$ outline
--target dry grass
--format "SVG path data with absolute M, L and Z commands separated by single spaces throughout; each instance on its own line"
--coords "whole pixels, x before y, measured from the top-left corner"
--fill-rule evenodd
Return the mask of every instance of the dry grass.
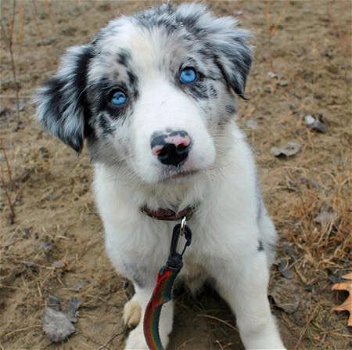
M 290 314 L 273 306 L 289 349 L 347 349 L 351 343 L 351 334 L 347 329 L 347 315 L 332 312 L 333 306 L 341 302 L 341 295 L 331 291 L 332 282 L 351 269 L 352 228 L 351 177 L 352 112 L 351 93 L 351 1 L 264 1 L 209 1 L 217 14 L 238 15 L 243 25 L 252 29 L 256 35 L 256 59 L 248 85 L 249 102 L 241 102 L 239 122 L 245 130 L 256 154 L 266 201 L 281 236 L 277 264 L 273 269 L 271 290 L 282 284 L 289 299 L 299 298 L 299 308 Z M 8 39 L 2 34 L 1 50 L 0 137 L 1 144 L 0 237 L 0 310 L 0 344 L 5 349 L 38 349 L 53 348 L 41 331 L 41 317 L 49 295 L 54 294 L 65 300 L 76 295 L 82 302 L 78 331 L 63 347 L 69 349 L 119 349 L 124 339 L 120 319 L 123 304 L 132 292 L 124 280 L 116 276 L 104 253 L 101 224 L 96 214 L 90 189 L 91 173 L 87 155 L 78 158 L 65 147 L 44 134 L 33 120 L 34 110 L 29 101 L 34 88 L 55 71 L 59 57 L 66 47 L 87 42 L 92 35 L 111 18 L 162 1 L 100 2 L 77 0 L 57 2 L 47 1 L 7 1 L 2 1 L 1 22 L 3 32 L 11 33 L 11 51 Z M 195 301 L 183 294 L 177 298 L 177 311 L 171 349 L 236 349 L 240 347 L 238 336 L 234 330 L 234 320 L 226 306 L 208 290 Z M 301 143 L 302 151 L 294 157 L 286 160 L 275 159 L 270 152 L 271 148 L 291 140 Z M 325 134 L 314 133 L 304 125 L 304 115 L 321 113 L 329 131 Z M 316 222 L 317 215 L 324 211 L 329 213 L 330 221 L 323 225 Z M 289 280 L 283 276 L 282 265 L 292 276 Z M 247 121 L 256 120 L 257 129 L 250 128 Z

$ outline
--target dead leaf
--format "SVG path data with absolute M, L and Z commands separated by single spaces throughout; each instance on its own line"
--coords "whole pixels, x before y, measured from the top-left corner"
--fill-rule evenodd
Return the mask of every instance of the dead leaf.
M 339 283 L 337 283 L 332 286 L 332 290 L 344 291 L 348 291 L 349 295 L 345 301 L 340 305 L 334 308 L 335 311 L 346 311 L 350 314 L 349 315 L 347 326 L 352 327 L 352 272 L 343 276 L 342 276 L 346 281 Z
M 272 298 L 276 306 L 284 311 L 289 314 L 293 313 L 298 309 L 299 305 L 299 299 L 296 292 L 292 288 L 292 283 L 284 279 L 279 279 L 281 280 L 277 280 L 270 293 L 269 294 Z
M 307 127 L 315 131 L 322 133 L 326 133 L 327 131 L 327 127 L 323 120 L 323 118 L 322 114 L 319 114 L 315 115 L 308 115 L 304 117 L 305 125 L 306 123 Z
M 50 296 L 48 302 L 48 307 L 44 310 L 43 325 L 43 329 L 45 333 L 51 342 L 61 342 L 67 339 L 71 334 L 75 332 L 75 328 L 73 324 L 77 322 L 78 318 L 78 309 L 80 305 L 80 301 L 76 298 L 72 298 L 70 299 L 67 307 L 66 312 L 61 311 L 61 304 L 60 299 L 54 296 Z
M 285 146 L 277 147 L 272 147 L 271 149 L 271 153 L 276 157 L 281 158 L 285 158 L 290 157 L 296 155 L 301 149 L 301 145 L 298 143 L 293 141 L 289 141 Z
M 55 343 L 57 342 L 61 342 L 67 339 L 71 334 L 75 332 L 75 328 L 71 322 L 66 314 L 60 311 L 57 311 L 49 307 L 45 311 L 43 321 L 43 329 L 49 340 Z

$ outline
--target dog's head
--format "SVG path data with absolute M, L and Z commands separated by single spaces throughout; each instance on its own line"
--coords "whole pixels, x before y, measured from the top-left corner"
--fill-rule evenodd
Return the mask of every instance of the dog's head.
M 166 5 L 129 17 L 123 17 L 113 21 L 99 33 L 91 44 L 69 49 L 63 58 L 58 73 L 41 88 L 37 95 L 38 117 L 44 127 L 80 153 L 85 138 L 94 161 L 121 169 L 130 176 L 136 176 L 143 182 L 156 183 L 192 174 L 209 168 L 214 164 L 218 153 L 217 142 L 225 126 L 233 117 L 235 110 L 234 93 L 244 98 L 245 83 L 251 64 L 251 50 L 248 44 L 249 33 L 238 28 L 235 20 L 229 17 L 216 18 L 204 6 L 197 4 L 186 4 L 176 8 Z

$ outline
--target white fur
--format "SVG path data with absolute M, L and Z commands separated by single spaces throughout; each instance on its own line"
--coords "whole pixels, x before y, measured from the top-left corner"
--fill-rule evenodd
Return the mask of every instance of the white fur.
M 268 262 L 266 254 L 257 251 L 258 239 L 270 244 L 275 243 L 276 233 L 268 216 L 263 217 L 263 226 L 258 225 L 255 220 L 257 208 L 255 181 L 255 168 L 251 153 L 242 135 L 233 122 L 229 127 L 228 135 L 232 148 L 214 171 L 197 175 L 186 183 L 175 182 L 152 186 L 140 184 L 138 188 L 127 178 L 116 178 L 109 168 L 100 165 L 95 167 L 95 178 L 94 187 L 99 210 L 105 226 L 107 252 L 112 262 L 119 272 L 124 274 L 124 264 L 140 264 L 146 267 L 147 283 L 142 290 L 136 285 L 136 293 L 133 299 L 139 303 L 143 313 L 152 292 L 157 272 L 167 259 L 172 229 L 174 224 L 149 218 L 139 210 L 142 203 L 147 203 L 152 207 L 156 207 L 157 198 L 161 198 L 160 207 L 165 207 L 166 202 L 184 200 L 183 206 L 200 201 L 200 208 L 188 223 L 193 233 L 192 246 L 186 251 L 184 268 L 180 274 L 185 274 L 195 266 L 201 266 L 201 271 L 216 282 L 215 287 L 230 306 L 236 315 L 242 341 L 247 349 L 280 349 L 284 348 L 271 313 L 267 297 L 267 288 L 269 276 Z M 172 301 L 162 311 L 160 333 L 166 347 L 171 329 L 173 313 Z M 134 329 L 127 340 L 126 349 L 147 349 L 143 335 L 142 322 Z

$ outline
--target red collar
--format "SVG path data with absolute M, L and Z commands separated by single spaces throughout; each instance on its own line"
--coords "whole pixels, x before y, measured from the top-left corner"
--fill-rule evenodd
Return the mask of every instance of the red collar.
M 150 217 L 158 220 L 167 221 L 176 221 L 180 220 L 185 217 L 188 219 L 192 216 L 195 211 L 197 207 L 198 206 L 190 206 L 186 208 L 179 212 L 176 212 L 170 209 L 165 209 L 161 208 L 154 210 L 151 209 L 146 206 L 141 207 L 141 212 L 142 212 Z

